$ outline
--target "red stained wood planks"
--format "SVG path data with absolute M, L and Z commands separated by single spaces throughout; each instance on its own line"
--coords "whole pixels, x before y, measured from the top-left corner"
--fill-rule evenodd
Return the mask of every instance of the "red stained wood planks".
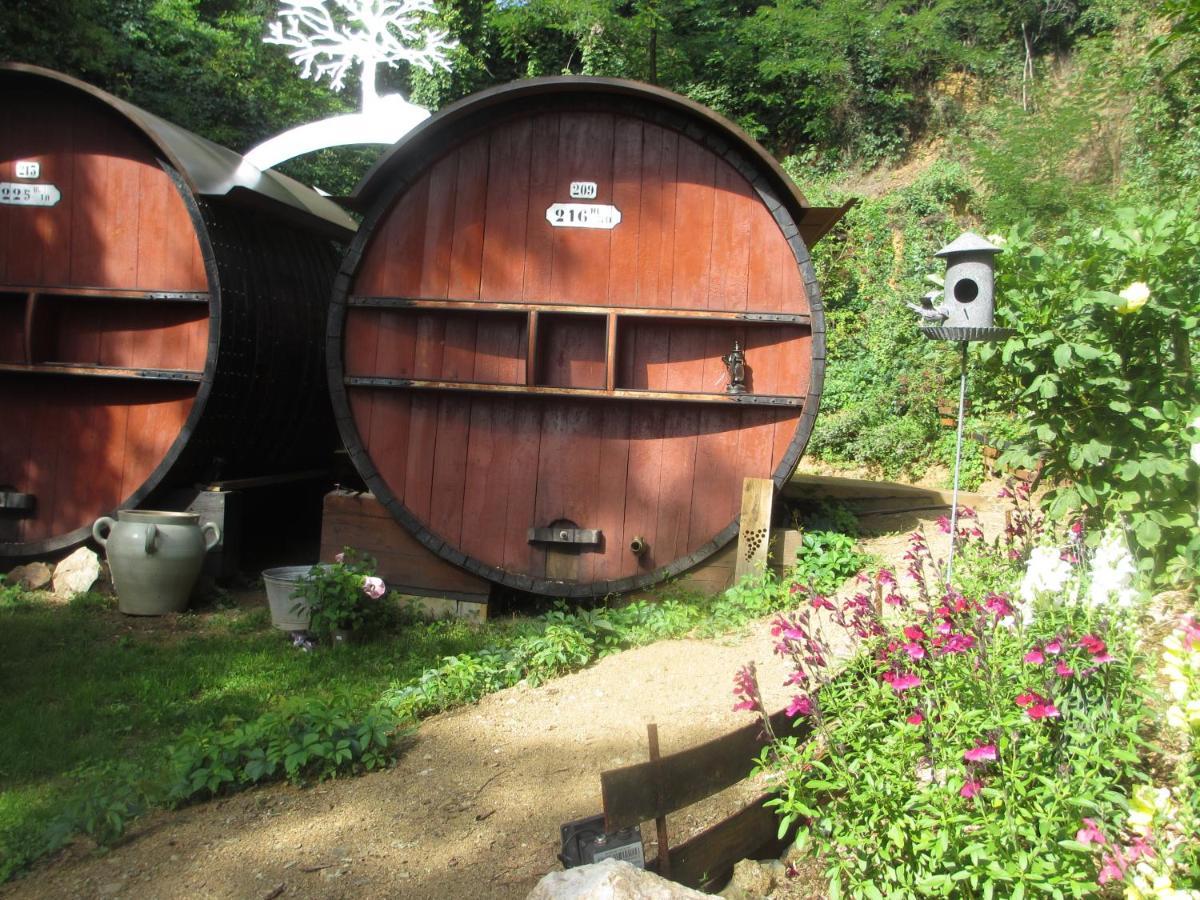
M 619 317 L 623 307 L 763 312 L 807 310 L 797 262 L 775 219 L 743 175 L 695 136 L 627 112 L 580 109 L 503 116 L 463 138 L 428 165 L 379 226 L 351 293 L 413 298 L 413 306 L 366 319 L 357 308 L 347 314 L 404 349 L 375 357 L 375 374 L 497 384 L 722 393 L 729 379 L 721 359 L 738 339 L 747 355 L 754 393 L 803 396 L 808 385 L 810 335 L 806 326 Z M 468 556 L 517 578 L 565 577 L 578 582 L 610 582 L 658 570 L 710 543 L 736 516 L 743 477 L 769 477 L 790 444 L 800 414 L 794 409 L 551 397 L 517 399 L 447 393 L 431 395 L 395 388 L 377 390 L 367 442 L 376 464 L 418 522 Z M 551 227 L 544 218 L 549 204 L 570 201 L 570 182 L 596 182 L 595 202 L 620 208 L 623 222 L 613 230 Z M 602 531 L 603 543 L 573 556 L 528 543 L 527 531 L 561 520 Z M 444 297 L 469 301 L 544 304 L 528 311 L 436 309 L 421 302 Z M 423 190 L 424 227 L 399 236 L 401 214 Z M 420 259 L 420 277 L 401 284 L 399 260 Z M 554 305 L 595 305 L 586 315 L 567 315 Z M 381 418 L 379 396 L 406 396 Z M 635 536 L 651 547 L 640 559 L 627 548 Z M 404 438 L 385 434 L 392 416 Z M 391 459 L 405 452 L 403 471 Z M 347 345 L 363 339 L 347 331 Z

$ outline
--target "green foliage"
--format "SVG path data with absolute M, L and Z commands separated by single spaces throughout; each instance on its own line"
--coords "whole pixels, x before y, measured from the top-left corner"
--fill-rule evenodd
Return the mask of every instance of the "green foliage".
M 217 728 L 203 726 L 186 729 L 170 753 L 174 779 L 168 795 L 173 802 L 200 799 L 282 777 L 293 783 L 324 780 L 338 774 L 372 770 L 388 765 L 400 722 L 390 710 L 382 706 L 358 713 L 352 700 L 342 694 L 326 699 L 296 698 L 250 721 L 227 717 Z
M 1188 452 L 1198 435 L 1188 426 L 1200 413 L 1195 373 L 1200 354 L 1200 309 L 1197 305 L 1200 230 L 1193 201 L 1165 207 L 1117 210 L 1110 224 L 1097 228 L 1079 223 L 1050 247 L 1034 245 L 1022 229 L 1011 231 L 999 284 L 1001 316 L 1020 332 L 1001 346 L 980 353 L 988 365 L 986 381 L 997 397 L 1015 397 L 1026 415 L 1024 440 L 1004 454 L 1000 461 L 1030 467 L 1040 462 L 1052 488 L 1047 497 L 1052 515 L 1082 508 L 1104 521 L 1125 520 L 1148 568 L 1161 568 L 1170 556 L 1186 554 L 1195 529 L 1195 469 Z M 1137 282 L 1146 286 L 1150 297 L 1140 306 L 1119 296 Z
M 790 581 L 818 594 L 827 595 L 834 593 L 844 581 L 861 570 L 868 558 L 857 550 L 855 540 L 848 535 L 836 532 L 821 532 L 805 532 L 802 537 L 802 547 L 797 552 L 796 563 L 789 573 Z
M 970 203 L 974 193 L 963 166 L 945 160 L 934 163 L 910 187 L 889 196 L 862 201 L 847 214 L 835 232 L 815 247 L 814 261 L 823 290 L 828 330 L 828 365 L 821 403 L 822 407 L 808 451 L 826 461 L 870 467 L 889 478 L 905 473 L 920 474 L 931 463 L 945 461 L 929 451 L 941 435 L 936 400 L 956 392 L 946 376 L 957 371 L 955 353 L 944 344 L 922 338 L 904 302 L 914 302 L 930 289 L 925 279 L 932 255 L 959 231 L 949 212 Z M 795 172 L 796 161 L 785 160 L 785 166 Z M 839 197 L 828 197 L 822 202 L 838 202 Z
M 352 630 L 363 629 L 377 622 L 381 609 L 378 601 L 384 590 L 383 583 L 373 575 L 377 561 L 348 547 L 339 554 L 336 563 L 314 565 L 299 582 L 293 595 L 297 600 L 296 609 L 306 606 L 310 613 L 309 631 L 324 637 L 336 630 Z M 374 591 L 378 596 L 372 596 L 368 590 Z
M 812 689 L 808 710 L 812 739 L 779 739 L 761 755 L 760 766 L 783 778 L 773 803 L 781 817 L 780 830 L 796 824 L 800 846 L 826 867 L 830 896 L 1021 896 L 1031 893 L 1081 897 L 1096 891 L 1097 862 L 1076 837 L 1085 817 L 1102 823 L 1119 820 L 1131 786 L 1147 778 L 1139 754 L 1149 716 L 1137 674 L 1136 636 L 1132 621 L 1056 598 L 1037 607 L 1031 624 L 1009 629 L 1001 621 L 1013 611 L 997 591 L 1014 592 L 1020 567 L 1013 568 L 1006 545 L 967 541 L 962 568 L 971 570 L 971 590 L 929 594 L 938 573 L 922 538 L 914 541 L 909 555 L 924 574 L 909 597 L 889 578 L 877 578 L 898 614 L 883 624 L 865 593 L 833 614 L 866 641 L 863 651 L 843 672 L 811 681 L 817 670 L 808 662 L 800 690 Z M 831 640 L 826 626 L 798 618 L 776 624 L 796 660 Z

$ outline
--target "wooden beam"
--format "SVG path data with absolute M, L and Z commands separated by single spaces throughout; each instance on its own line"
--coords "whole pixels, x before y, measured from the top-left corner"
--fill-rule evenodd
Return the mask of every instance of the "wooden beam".
M 745 779 L 749 774 L 755 758 L 767 742 L 760 722 L 754 722 L 729 734 L 683 751 L 663 757 L 659 760 L 608 771 L 601 774 L 601 791 L 606 822 L 605 829 L 610 832 L 664 816 L 704 799 Z M 796 727 L 783 709 L 771 716 L 772 728 L 777 736 L 806 737 L 810 730 L 806 721 Z
M 633 318 L 673 319 L 680 318 L 695 321 L 725 321 L 743 323 L 789 324 L 807 326 L 811 321 L 810 315 L 799 313 L 783 313 L 763 311 L 731 311 L 678 308 L 651 308 L 520 302 L 512 301 L 456 300 L 369 296 L 352 296 L 347 303 L 350 307 L 409 308 L 428 310 L 454 310 L 480 312 L 546 312 L 582 315 L 611 315 Z
M 525 383 L 527 387 L 534 387 L 537 382 L 538 350 L 539 337 L 538 336 L 539 326 L 537 309 L 528 311 L 527 341 L 526 376 Z
M 74 287 L 66 286 L 56 287 L 9 285 L 0 285 L 0 293 L 36 293 L 49 296 L 64 296 L 90 299 L 167 301 L 191 303 L 207 303 L 211 296 L 206 292 L 154 291 L 100 287 Z
M 736 404 L 781 407 L 803 407 L 803 398 L 772 395 L 658 391 L 625 389 L 606 390 L 597 388 L 554 387 L 528 384 L 500 384 L 363 376 L 345 376 L 344 383 L 348 386 L 497 394 L 523 396 L 567 397 L 714 404 Z M 529 365 L 534 365 L 537 360 L 530 360 Z
M 616 384 L 618 325 L 618 318 L 616 313 L 610 312 L 607 317 L 606 328 L 605 360 L 606 390 L 611 391 L 615 390 Z
M 743 483 L 743 487 L 737 555 L 734 574 L 736 582 L 748 575 L 761 575 L 767 567 L 774 486 L 772 479 L 746 478 Z
M 729 878 L 736 863 L 743 859 L 777 858 L 788 843 L 789 836 L 778 838 L 779 819 L 774 810 L 763 805 L 772 795 L 764 794 L 734 815 L 670 851 L 670 877 L 677 882 L 693 888 L 702 889 L 718 886 Z
M 20 364 L 0 363 L 0 373 L 8 373 L 38 375 L 71 376 L 120 379 L 137 379 L 178 382 L 197 383 L 202 379 L 203 373 L 199 371 L 168 369 L 129 368 L 105 366 L 89 366 L 58 363 Z

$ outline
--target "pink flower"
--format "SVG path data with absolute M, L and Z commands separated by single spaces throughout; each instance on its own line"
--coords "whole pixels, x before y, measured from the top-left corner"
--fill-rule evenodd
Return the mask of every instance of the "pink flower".
M 810 599 L 811 606 L 814 610 L 823 608 L 829 611 L 836 611 L 836 607 L 826 598 L 823 596 L 814 594 Z
M 903 627 L 903 635 L 910 641 L 918 641 L 926 638 L 926 633 L 920 627 L 911 625 Z
M 363 592 L 369 597 L 373 599 L 379 599 L 385 594 L 386 590 L 385 584 L 381 578 L 373 576 L 367 576 L 363 578 L 362 588 Z
M 935 626 L 935 630 L 941 635 L 947 635 L 953 631 L 953 626 L 949 621 L 944 621 L 939 623 Z
M 812 714 L 814 707 L 810 698 L 805 695 L 796 695 L 792 700 L 786 711 L 786 716 L 793 717 L 798 714 L 808 716 Z
M 975 797 L 980 791 L 982 787 L 982 782 L 975 780 L 967 780 L 959 792 L 961 797 L 968 799 Z
M 1055 669 L 1057 676 L 1064 678 L 1068 678 L 1074 675 L 1074 670 L 1063 661 L 1059 661 L 1056 665 Z
M 1041 649 L 1036 646 L 1025 654 L 1024 659 L 1025 664 L 1040 665 L 1045 662 L 1045 658 Z
M 964 652 L 974 646 L 975 640 L 973 636 L 966 634 L 955 633 L 948 636 L 942 648 L 942 652 L 946 654 L 951 654 Z
M 1108 854 L 1102 860 L 1102 864 L 1097 879 L 1099 884 L 1103 885 L 1110 881 L 1118 881 L 1123 879 L 1125 867 L 1118 854 Z
M 978 744 L 973 748 L 964 752 L 964 759 L 970 762 L 993 761 L 997 760 L 997 747 L 993 744 Z
M 902 693 L 911 688 L 918 686 L 922 683 L 922 679 L 914 673 L 902 673 L 894 676 L 891 681 L 891 686 L 897 694 Z
M 915 711 L 906 718 L 907 723 L 914 726 L 922 724 L 924 720 L 923 714 L 919 711 Z
M 341 564 L 345 562 L 345 556 L 344 552 L 339 552 L 334 556 L 335 563 Z
M 1076 644 L 1085 649 L 1094 656 L 1102 654 L 1106 652 L 1106 643 L 1096 635 L 1089 634 L 1081 638 Z
M 1026 710 L 1027 714 L 1031 719 L 1038 720 L 1045 718 L 1060 718 L 1060 711 L 1051 703 L 1046 701 L 1042 701 L 1033 704 Z
M 984 604 L 985 608 L 993 614 L 998 619 L 1003 618 L 1012 614 L 1013 610 L 1008 600 L 1004 595 L 993 593 L 986 598 Z
M 893 591 L 888 594 L 884 599 L 885 603 L 892 606 L 904 606 L 906 601 L 902 595 Z
M 896 585 L 896 580 L 894 574 L 889 570 L 885 568 L 881 568 L 877 574 L 876 579 L 880 585 Z
M 914 643 L 908 643 L 903 646 L 904 651 L 908 654 L 911 659 L 918 660 L 925 658 L 926 654 L 925 650 L 920 644 Z
M 1046 652 L 1052 655 L 1059 655 L 1062 651 L 1062 641 L 1056 638 L 1049 642 L 1045 646 L 1045 652 Z
M 1027 692 L 1029 693 L 1019 694 L 1015 699 L 1015 704 L 1022 708 L 1031 706 L 1036 703 L 1045 702 L 1044 698 L 1035 692 Z
M 1078 830 L 1075 840 L 1081 844 L 1088 845 L 1095 843 L 1099 845 L 1107 845 L 1107 839 L 1094 820 L 1085 817 L 1082 820 L 1084 827 Z

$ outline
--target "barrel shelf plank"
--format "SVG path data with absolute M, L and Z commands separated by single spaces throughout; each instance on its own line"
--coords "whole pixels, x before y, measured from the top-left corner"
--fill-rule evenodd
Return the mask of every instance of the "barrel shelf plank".
M 0 284 L 0 295 L 14 294 L 25 298 L 31 295 L 62 296 L 90 300 L 142 300 L 159 302 L 208 303 L 211 295 L 206 291 L 131 290 L 126 289 L 66 286 L 67 287 L 16 285 Z
M 199 383 L 204 375 L 201 371 L 173 369 L 129 368 L 113 366 L 92 366 L 70 363 L 48 363 L 26 364 L 0 363 L 0 373 L 24 375 L 43 375 L 122 379 L 140 379 L 154 381 L 186 382 Z
M 363 376 L 346 376 L 343 383 L 352 387 L 386 388 L 542 397 L 586 398 L 599 399 L 711 404 L 733 404 L 801 408 L 804 403 L 802 398 L 790 396 L 620 389 L 578 388 L 553 386 L 441 381 Z
M 788 313 L 748 310 L 729 311 L 725 310 L 690 308 L 642 308 L 620 305 L 585 305 L 561 303 L 532 303 L 504 300 L 450 300 L 407 297 L 369 296 L 356 295 L 349 299 L 347 306 L 362 308 L 377 308 L 511 312 L 547 312 L 561 314 L 614 316 L 626 318 L 681 319 L 697 321 L 805 325 L 811 325 L 811 316 L 806 313 Z

